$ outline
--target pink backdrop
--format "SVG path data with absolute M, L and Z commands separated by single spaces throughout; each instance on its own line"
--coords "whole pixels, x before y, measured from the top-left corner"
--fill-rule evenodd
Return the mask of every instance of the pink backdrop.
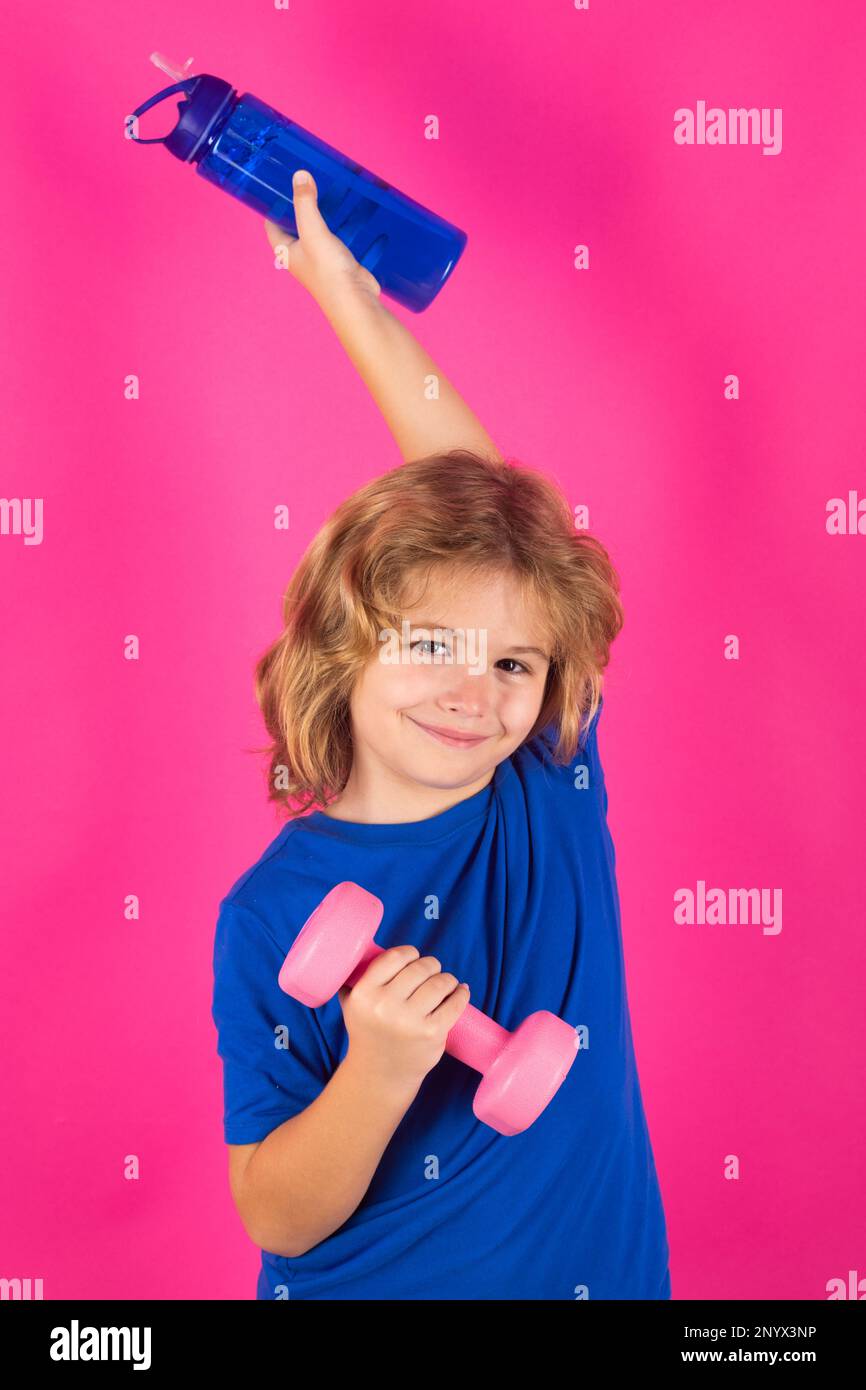
M 45 499 L 42 544 L 0 535 L 3 594 L 3 1069 L 0 1277 L 43 1278 L 45 1297 L 253 1298 L 258 1258 L 231 1206 L 221 1128 L 221 1072 L 209 1010 L 215 905 L 280 827 L 264 796 L 264 765 L 243 750 L 264 740 L 252 689 L 252 663 L 278 630 L 282 591 L 311 534 L 349 490 L 400 461 L 390 434 L 316 307 L 273 263 L 261 221 L 156 146 L 137 148 L 123 138 L 124 115 L 170 80 L 147 61 L 154 48 L 253 92 L 470 232 L 464 259 L 432 309 L 417 317 L 396 306 L 508 455 L 556 475 L 609 548 L 622 576 L 627 619 L 608 677 L 603 738 L 638 1062 L 669 1224 L 674 1298 L 827 1298 L 827 1280 L 866 1270 L 863 1167 L 863 868 L 865 535 L 828 535 L 827 502 L 866 489 L 864 462 L 864 9 L 854 0 L 823 8 L 774 0 L 601 4 L 442 0 L 292 0 L 288 12 L 226 0 L 160 0 L 143 8 L 94 0 L 74 6 L 6 7 L 3 99 L 6 309 L 3 497 Z M 674 144 L 674 111 L 699 103 L 783 110 L 782 149 Z M 782 890 L 783 930 L 676 923 L 674 893 L 709 886 Z M 125 895 L 140 895 L 141 920 L 124 919 Z M 123 399 L 127 374 L 141 377 L 141 399 Z M 290 532 L 273 529 L 277 505 L 290 506 Z M 140 661 L 123 659 L 127 634 L 140 637 Z M 439 142 L 422 137 L 428 114 L 441 119 Z M 590 247 L 589 270 L 572 267 L 579 243 Z M 125 1156 L 138 1155 L 140 1179 L 124 1177 Z M 739 1156 L 739 1180 L 725 1178 L 726 1156 Z M 724 379 L 734 373 L 741 397 L 725 400 Z M 727 635 L 739 637 L 739 660 L 725 658 Z

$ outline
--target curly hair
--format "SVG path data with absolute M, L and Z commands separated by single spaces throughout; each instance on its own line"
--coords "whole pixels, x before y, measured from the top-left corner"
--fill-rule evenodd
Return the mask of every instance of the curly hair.
M 283 631 L 256 662 L 254 691 L 272 742 L 251 752 L 269 755 L 268 796 L 292 815 L 327 804 L 345 788 L 352 763 L 350 699 L 357 675 L 380 647 L 379 633 L 383 627 L 399 628 L 409 586 L 435 572 L 451 577 L 508 573 L 517 581 L 521 595 L 543 615 L 552 653 L 541 709 L 527 739 L 554 723 L 558 737 L 550 752 L 558 763 L 572 759 L 599 706 L 611 645 L 624 623 L 618 576 L 602 543 L 588 533 L 575 531 L 568 500 L 558 486 L 542 474 L 510 460 L 494 460 L 461 448 L 408 461 L 367 483 L 340 504 L 309 544 L 288 585 L 283 604 Z

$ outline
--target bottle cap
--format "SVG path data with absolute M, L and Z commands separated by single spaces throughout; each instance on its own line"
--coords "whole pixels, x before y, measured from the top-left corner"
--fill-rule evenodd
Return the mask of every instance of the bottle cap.
M 174 93 L 183 92 L 186 97 L 178 103 L 178 120 L 171 132 L 166 136 L 145 139 L 134 135 L 129 136 L 139 143 L 163 143 L 172 154 L 184 161 L 190 161 L 200 154 L 210 132 L 216 122 L 236 96 L 236 91 L 228 82 L 208 74 L 202 74 L 176 83 L 153 96 L 131 114 L 137 118 L 153 106 Z

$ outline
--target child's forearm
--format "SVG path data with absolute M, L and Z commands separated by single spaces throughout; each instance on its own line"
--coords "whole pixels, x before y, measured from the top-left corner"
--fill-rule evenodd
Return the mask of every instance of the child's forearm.
M 347 1055 L 318 1097 L 305 1109 L 272 1131 L 259 1145 L 245 1167 L 238 1206 L 247 1233 L 262 1249 L 287 1258 L 299 1257 L 345 1223 L 361 1202 L 385 1149 L 417 1091 L 395 1091 L 376 1084 L 355 1069 Z
M 501 459 L 498 449 L 461 396 L 408 329 L 377 297 L 350 289 L 339 291 L 318 301 L 348 355 L 361 376 L 394 437 L 404 461 L 455 448 L 469 449 L 495 459 Z

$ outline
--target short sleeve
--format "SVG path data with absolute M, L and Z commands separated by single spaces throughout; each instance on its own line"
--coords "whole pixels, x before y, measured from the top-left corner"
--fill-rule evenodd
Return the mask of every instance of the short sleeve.
M 217 1050 L 223 1064 L 224 1136 L 227 1144 L 242 1144 L 263 1140 L 272 1130 L 308 1106 L 320 1093 L 337 1067 L 315 1012 L 279 989 L 278 977 L 286 952 L 273 937 L 266 923 L 250 910 L 226 901 L 220 904 L 214 941 L 212 1017 L 217 1030 Z

